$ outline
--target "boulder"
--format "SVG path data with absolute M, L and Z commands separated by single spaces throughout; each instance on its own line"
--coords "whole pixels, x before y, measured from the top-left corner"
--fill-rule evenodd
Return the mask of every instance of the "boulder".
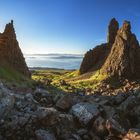
M 94 121 L 93 126 L 93 131 L 96 132 L 97 135 L 101 137 L 103 137 L 108 134 L 108 132 L 106 128 L 106 120 L 100 116 Z
M 33 113 L 36 119 L 36 121 L 37 125 L 41 126 L 45 126 L 43 127 L 48 126 L 56 125 L 57 124 L 57 120 L 59 113 L 55 108 L 51 107 L 48 108 L 44 107 L 38 107 L 38 109 Z
M 100 113 L 100 111 L 99 111 L 97 106 L 93 104 L 87 103 L 82 102 L 84 103 L 79 103 L 73 106 L 72 107 L 70 112 L 73 113 L 71 114 L 75 116 L 73 117 L 76 117 L 79 121 L 81 123 L 85 125 L 86 125 L 91 121 L 97 117 Z
M 118 108 L 120 110 L 124 112 L 128 112 L 132 109 L 133 109 L 136 104 L 137 106 L 137 99 L 134 95 L 130 95 L 126 100 L 122 102 Z
M 38 129 L 40 130 L 36 130 L 35 133 L 37 140 L 56 140 L 56 139 L 53 133 L 50 132 L 42 129 Z
M 70 109 L 73 104 L 73 101 L 71 96 L 64 96 L 60 98 L 56 103 L 56 107 L 59 109 L 66 111 Z
M 107 120 L 106 123 L 106 127 L 109 132 L 110 135 L 112 135 L 120 137 L 121 135 L 125 135 L 126 134 L 126 130 L 119 124 L 120 123 L 115 120 L 116 119 L 111 118 Z
M 34 99 L 39 102 L 42 106 L 46 106 L 54 104 L 53 103 L 53 95 L 48 92 L 47 90 L 39 88 L 38 88 L 34 91 L 33 95 Z

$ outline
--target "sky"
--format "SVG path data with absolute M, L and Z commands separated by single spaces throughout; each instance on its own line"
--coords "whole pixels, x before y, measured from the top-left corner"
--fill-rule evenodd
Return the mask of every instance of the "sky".
M 13 18 L 18 41 L 23 52 L 24 53 L 32 54 L 33 53 L 41 54 L 54 53 L 68 53 L 83 54 L 88 50 L 106 41 L 108 24 L 111 18 L 115 17 L 119 21 L 120 27 L 125 19 L 131 21 L 132 26 L 132 30 L 136 35 L 139 41 L 140 39 L 140 10 L 139 6 L 140 4 L 140 0 L 0 0 L 0 32 L 3 32 L 5 24 L 9 22 Z

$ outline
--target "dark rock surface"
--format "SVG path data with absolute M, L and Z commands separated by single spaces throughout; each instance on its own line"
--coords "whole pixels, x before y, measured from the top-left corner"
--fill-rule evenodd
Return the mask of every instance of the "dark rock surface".
M 83 74 L 90 71 L 95 71 L 100 69 L 105 62 L 109 54 L 113 43 L 114 43 L 116 35 L 117 35 L 117 30 L 118 32 L 119 25 L 115 18 L 113 18 L 110 22 L 108 28 L 108 34 L 107 43 L 102 44 L 97 46 L 91 50 L 88 51 L 85 55 L 81 64 L 80 69 L 80 74 Z
M 93 49 L 88 51 L 85 55 L 81 64 L 80 69 L 80 74 L 83 74 L 87 72 L 99 70 L 105 62 L 105 60 L 106 60 L 111 48 L 112 47 L 108 44 L 102 44 L 98 46 L 97 46 Z
M 115 40 L 117 33 L 119 29 L 119 25 L 118 21 L 114 18 L 110 21 L 108 28 L 108 36 L 107 41 L 109 44 L 113 44 Z

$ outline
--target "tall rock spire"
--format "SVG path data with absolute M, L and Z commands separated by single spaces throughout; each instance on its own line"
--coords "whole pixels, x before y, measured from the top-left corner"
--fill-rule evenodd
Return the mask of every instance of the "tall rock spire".
M 91 50 L 86 53 L 81 64 L 80 71 L 81 74 L 83 74 L 87 72 L 99 70 L 100 72 L 100 74 L 104 74 L 109 76 L 113 76 L 129 78 L 133 77 L 140 78 L 140 48 L 139 43 L 136 37 L 131 31 L 131 26 L 130 22 L 125 20 L 121 28 L 119 30 L 119 25 L 117 21 L 113 18 L 110 23 L 108 29 L 108 42 L 105 44 L 100 45 Z
M 139 44 L 137 40 L 135 35 L 131 33 L 131 25 L 129 21 L 124 21 L 123 25 L 119 30 L 116 37 L 115 41 L 113 45 L 110 53 L 105 63 L 102 68 L 102 72 L 106 73 L 112 76 L 116 75 L 120 77 L 127 77 L 127 78 L 131 77 L 136 76 L 140 77 L 140 73 L 137 71 L 140 71 L 140 70 L 137 65 L 140 65 L 140 60 L 139 60 L 137 56 L 139 56 L 140 54 L 137 54 L 137 51 L 138 53 L 140 49 Z M 138 62 L 139 64 L 137 64 Z
M 115 18 L 113 18 L 110 22 L 108 28 L 108 33 L 107 42 L 111 44 L 113 44 L 115 40 L 115 38 L 117 34 L 117 32 L 119 28 L 119 24 Z
M 24 75 L 28 77 L 30 77 L 30 72 L 27 66 L 21 50 L 19 46 L 19 44 L 16 38 L 16 35 L 13 23 L 13 21 L 12 19 L 10 23 L 6 24 L 5 29 L 3 33 L 1 33 L 0 38 L 0 66 L 4 65 L 3 64 L 7 65 L 12 68 L 16 70 Z
M 15 29 L 14 28 L 13 21 L 12 19 L 10 23 L 6 24 L 5 29 L 3 34 L 6 36 L 13 38 L 16 38 Z

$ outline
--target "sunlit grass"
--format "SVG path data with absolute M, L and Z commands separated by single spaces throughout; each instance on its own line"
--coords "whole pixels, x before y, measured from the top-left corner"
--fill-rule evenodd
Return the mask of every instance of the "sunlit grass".
M 34 71 L 32 75 L 32 79 L 36 81 L 45 81 L 46 79 L 50 79 L 52 81 L 51 84 L 52 86 L 56 87 L 56 89 L 62 90 L 66 92 L 81 91 L 85 89 L 94 89 L 99 85 L 101 81 L 107 78 L 107 75 L 102 75 L 97 71 L 93 73 L 91 73 L 87 76 L 88 75 L 81 76 L 83 75 L 79 75 L 79 70 L 71 71 L 61 70 L 45 69 L 47 70 L 38 70 Z M 68 85 L 61 85 L 60 82 L 61 80 L 65 80 L 67 84 Z

